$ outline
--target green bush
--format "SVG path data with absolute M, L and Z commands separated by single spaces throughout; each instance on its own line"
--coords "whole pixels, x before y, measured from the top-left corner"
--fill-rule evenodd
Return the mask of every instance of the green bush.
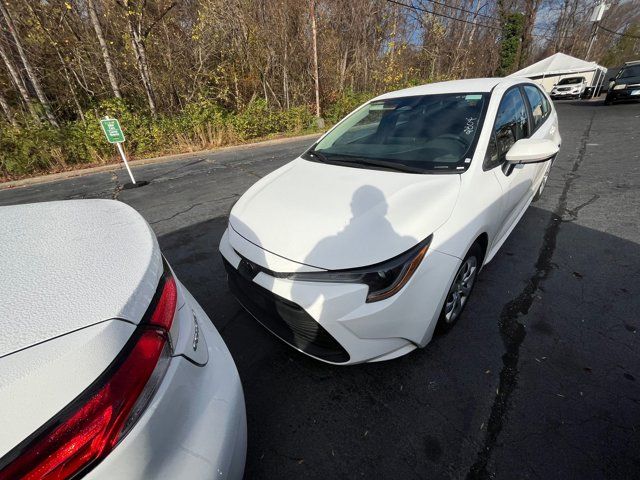
M 93 110 L 85 112 L 85 122 L 77 121 L 62 124 L 60 128 L 43 125 L 28 124 L 18 128 L 0 123 L 0 177 L 7 179 L 47 172 L 64 170 L 83 163 L 104 163 L 117 157 L 115 148 L 105 140 L 99 121 L 103 117 L 108 116 L 119 120 L 126 138 L 125 149 L 132 157 L 208 148 L 261 137 L 276 133 L 298 133 L 312 126 L 313 116 L 307 106 L 294 107 L 288 110 L 278 110 L 261 99 L 254 100 L 238 113 L 229 112 L 209 99 L 201 99 L 189 104 L 178 114 L 162 116 L 154 119 L 145 111 L 141 111 L 119 99 L 111 99 L 101 103 Z
M 331 124 L 335 124 L 356 108 L 371 99 L 374 95 L 370 93 L 356 93 L 352 91 L 346 91 L 331 104 L 325 111 L 326 120 Z

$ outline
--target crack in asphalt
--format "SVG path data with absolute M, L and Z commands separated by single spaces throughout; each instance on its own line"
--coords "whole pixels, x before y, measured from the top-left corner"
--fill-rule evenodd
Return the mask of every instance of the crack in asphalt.
M 573 209 L 567 209 L 566 212 L 571 218 L 565 221 L 571 222 L 577 220 L 579 212 L 584 208 L 590 205 L 594 202 L 600 198 L 600 195 L 594 194 L 591 199 L 581 204 Z
M 156 225 L 156 224 L 170 220 L 178 216 L 188 212 L 194 208 L 198 206 L 204 205 L 206 202 L 200 202 L 198 203 L 192 204 L 192 205 L 185 209 L 177 212 L 168 217 L 157 220 L 153 222 L 150 222 L 150 225 Z
M 509 399 L 517 385 L 519 372 L 518 367 L 520 348 L 526 335 L 525 325 L 518 321 L 518 317 L 527 314 L 542 283 L 554 267 L 552 260 L 560 227 L 566 214 L 576 213 L 580 209 L 596 200 L 597 196 L 575 209 L 567 210 L 567 196 L 586 153 L 587 143 L 595 116 L 594 111 L 581 138 L 579 152 L 566 179 L 555 210 L 546 226 L 542 243 L 535 266 L 535 271 L 519 295 L 503 306 L 499 321 L 499 329 L 505 349 L 502 359 L 503 365 L 499 378 L 499 383 L 489 417 L 484 443 L 467 475 L 467 480 L 478 480 L 491 478 L 495 476 L 487 470 L 488 463 L 502 428 L 509 405 Z
M 176 173 L 204 162 L 206 161 L 206 158 L 197 158 L 189 162 L 182 164 L 177 167 L 165 172 L 159 174 L 154 177 L 152 177 L 150 181 L 152 181 L 157 184 L 183 177 L 193 175 L 202 174 L 202 170 L 189 171 L 181 175 L 174 175 Z
M 239 197 L 239 194 L 235 194 L 219 198 L 218 198 L 208 202 L 200 202 L 193 204 L 190 206 L 169 216 L 169 217 L 159 219 L 150 223 L 150 225 L 155 225 L 159 223 L 174 219 L 176 217 L 190 211 L 196 207 L 207 204 L 215 204 L 215 203 Z
M 241 172 L 244 173 L 254 176 L 254 177 L 262 180 L 263 176 L 251 170 L 244 168 L 244 166 L 246 163 L 244 164 L 240 164 L 234 165 L 230 168 L 235 168 Z
M 123 188 L 123 187 L 119 182 L 118 176 L 116 171 L 112 171 L 112 179 L 115 183 L 115 185 L 114 189 L 112 193 L 112 198 L 113 200 L 117 200 L 119 195 Z

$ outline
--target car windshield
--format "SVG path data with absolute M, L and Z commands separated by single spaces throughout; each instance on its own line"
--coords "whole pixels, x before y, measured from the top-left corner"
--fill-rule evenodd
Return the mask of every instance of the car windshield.
M 585 79 L 582 77 L 572 77 L 570 78 L 566 78 L 559 81 L 558 85 L 565 85 L 576 84 L 580 83 Z
M 640 64 L 636 65 L 625 67 L 620 71 L 618 78 L 621 78 L 636 77 L 640 76 Z
M 394 98 L 370 102 L 354 112 L 332 130 L 303 157 L 310 160 L 344 164 L 366 168 L 377 168 L 419 173 L 453 170 L 463 170 L 470 161 L 482 123 L 489 94 L 485 93 L 458 93 Z

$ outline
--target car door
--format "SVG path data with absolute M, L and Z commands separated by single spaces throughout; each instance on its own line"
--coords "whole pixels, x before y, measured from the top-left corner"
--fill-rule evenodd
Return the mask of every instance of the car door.
M 506 161 L 506 154 L 516 141 L 530 136 L 532 130 L 528 106 L 523 96 L 520 86 L 515 86 L 506 91 L 501 100 L 498 110 L 492 136 L 484 163 L 484 169 L 492 171 L 501 186 L 502 192 L 502 210 L 496 236 L 496 242 L 500 242 L 509 232 L 530 200 L 534 180 L 539 173 L 540 166 L 536 164 L 509 165 Z

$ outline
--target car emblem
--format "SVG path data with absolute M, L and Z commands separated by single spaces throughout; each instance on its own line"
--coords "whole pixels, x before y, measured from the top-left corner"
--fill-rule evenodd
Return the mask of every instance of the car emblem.
M 192 345 L 193 350 L 196 351 L 198 346 L 199 340 L 199 328 L 195 314 L 195 313 L 191 312 L 193 313 L 194 329 L 194 333 Z

